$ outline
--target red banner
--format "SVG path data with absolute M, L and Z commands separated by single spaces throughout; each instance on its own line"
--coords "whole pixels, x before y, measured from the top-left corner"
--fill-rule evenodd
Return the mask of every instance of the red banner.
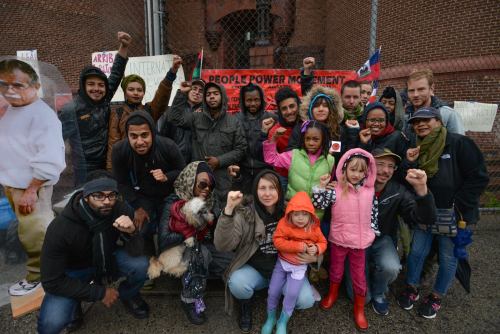
M 267 111 L 273 111 L 277 109 L 274 101 L 274 96 L 277 90 L 284 86 L 291 86 L 301 96 L 300 77 L 300 70 L 274 69 L 246 69 L 242 70 L 220 69 L 204 69 L 202 72 L 202 78 L 207 82 L 214 82 L 224 86 L 228 96 L 229 111 L 234 112 L 239 111 L 239 92 L 241 87 L 246 85 L 251 82 L 262 87 L 264 91 Z M 354 80 L 357 76 L 355 71 L 319 70 L 314 70 L 314 83 L 334 88 L 340 91 L 342 84 L 349 80 Z

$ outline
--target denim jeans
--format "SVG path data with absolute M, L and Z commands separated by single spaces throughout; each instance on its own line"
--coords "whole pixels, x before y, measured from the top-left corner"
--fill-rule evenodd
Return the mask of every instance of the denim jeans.
M 38 333 L 43 334 L 60 333 L 74 318 L 74 313 L 80 300 L 63 296 L 54 295 L 47 292 L 42 303 L 40 314 L 38 321 Z M 148 259 L 144 256 L 134 257 L 129 256 L 124 249 L 119 249 L 114 253 L 119 271 L 119 276 L 126 276 L 127 280 L 121 283 L 118 289 L 120 299 L 125 300 L 129 299 L 137 295 L 147 278 L 147 269 L 149 265 Z M 66 271 L 66 275 L 71 278 L 87 282 L 91 280 L 95 271 L 94 267 L 77 270 L 70 270 Z
M 376 238 L 374 242 L 370 247 L 366 249 L 366 262 L 367 288 L 367 293 L 365 299 L 368 303 L 372 298 L 381 301 L 385 298 L 385 294 L 388 290 L 388 287 L 397 277 L 401 268 L 400 260 L 393 239 L 388 235 L 383 235 L 383 236 Z M 352 299 L 352 287 L 350 275 L 350 271 L 347 268 L 348 264 L 346 264 L 345 277 L 346 291 L 349 298 Z
M 445 295 L 455 277 L 457 266 L 457 260 L 454 255 L 454 243 L 450 237 L 442 235 L 436 235 L 420 229 L 416 229 L 413 235 L 413 239 L 410 252 L 408 259 L 407 284 L 415 286 L 419 285 L 422 269 L 426 258 L 429 253 L 434 238 L 436 238 L 438 243 L 439 267 L 433 290 L 441 295 Z
M 265 278 L 256 270 L 251 266 L 246 264 L 232 273 L 229 279 L 228 284 L 230 290 L 233 296 L 238 299 L 250 299 L 256 290 L 261 290 L 267 288 L 270 280 Z M 312 307 L 315 302 L 310 284 L 307 279 L 305 279 L 299 293 L 296 304 L 296 309 L 306 309 Z M 283 289 L 283 294 L 286 290 L 286 283 Z

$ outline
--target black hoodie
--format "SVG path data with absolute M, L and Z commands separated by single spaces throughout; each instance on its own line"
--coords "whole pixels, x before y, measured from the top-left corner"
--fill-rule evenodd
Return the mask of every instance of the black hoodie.
M 79 185 L 84 183 L 88 172 L 99 169 L 105 169 L 110 111 L 110 103 L 113 96 L 118 88 L 126 67 L 127 59 L 117 54 L 114 61 L 109 78 L 98 68 L 93 66 L 88 66 L 83 69 L 80 75 L 80 84 L 78 94 L 72 101 L 64 106 L 60 112 L 59 117 L 62 123 L 63 138 L 70 140 L 72 151 L 72 161 L 75 174 L 75 184 Z M 92 75 L 100 78 L 105 81 L 106 91 L 105 97 L 98 102 L 94 102 L 87 94 L 85 88 L 85 80 Z
M 130 120 L 136 117 L 143 118 L 148 124 L 153 136 L 153 142 L 149 151 L 144 155 L 137 154 L 131 147 L 127 137 L 113 146 L 112 155 L 112 167 L 113 173 L 119 185 L 120 192 L 129 203 L 136 209 L 140 207 L 145 209 L 150 207 L 149 203 L 152 201 L 160 201 L 173 192 L 173 183 L 181 171 L 185 166 L 185 161 L 176 144 L 171 139 L 155 135 L 155 130 L 154 121 L 150 114 L 144 111 L 137 111 L 130 114 L 126 124 L 126 133 L 128 133 Z M 161 169 L 167 177 L 167 182 L 162 182 L 156 181 L 150 172 L 156 169 Z
M 102 300 L 105 293 L 105 286 L 93 284 L 67 276 L 65 271 L 92 268 L 92 236 L 88 225 L 80 215 L 79 208 L 83 192 L 79 191 L 73 195 L 60 215 L 55 218 L 47 228 L 41 254 L 41 281 L 45 292 L 55 295 L 90 302 Z M 133 218 L 133 212 L 130 207 L 121 201 L 117 201 L 110 216 L 110 223 L 123 214 Z M 113 237 L 115 245 L 121 233 L 113 228 L 114 232 Z

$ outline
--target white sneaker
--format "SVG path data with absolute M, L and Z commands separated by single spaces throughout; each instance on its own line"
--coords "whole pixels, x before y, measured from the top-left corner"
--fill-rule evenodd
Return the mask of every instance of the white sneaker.
M 9 294 L 12 296 L 21 296 L 26 295 L 33 292 L 42 285 L 39 281 L 28 282 L 25 278 L 10 287 L 9 290 Z

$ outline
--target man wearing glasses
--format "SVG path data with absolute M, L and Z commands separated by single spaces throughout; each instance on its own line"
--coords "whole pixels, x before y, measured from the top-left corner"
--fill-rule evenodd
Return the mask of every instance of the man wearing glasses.
M 84 184 L 83 189 L 74 194 L 59 216 L 54 219 L 48 227 L 42 251 L 41 282 L 46 293 L 41 308 L 38 326 L 38 333 L 60 333 L 65 327 L 74 330 L 82 325 L 81 301 L 92 302 L 100 301 L 109 308 L 119 297 L 128 312 L 138 319 L 148 318 L 149 314 L 149 306 L 141 297 L 139 292 L 147 277 L 148 259 L 144 256 L 133 256 L 131 241 L 131 236 L 137 231 L 132 221 L 133 210 L 119 198 L 117 182 L 105 171 L 96 171 L 88 174 L 90 181 Z
M 0 62 L 0 93 L 8 105 L 0 119 L 0 184 L 4 186 L 5 193 L 19 221 L 19 238 L 28 256 L 27 265 L 28 273 L 25 278 L 9 288 L 9 293 L 14 296 L 21 296 L 34 291 L 40 286 L 40 254 L 47 226 L 54 217 L 51 206 L 51 200 L 53 187 L 58 181 L 61 173 L 65 167 L 64 144 L 62 136 L 61 124 L 55 112 L 44 102 L 38 97 L 37 92 L 40 87 L 39 78 L 37 74 L 31 66 L 24 62 L 16 59 L 8 59 Z

